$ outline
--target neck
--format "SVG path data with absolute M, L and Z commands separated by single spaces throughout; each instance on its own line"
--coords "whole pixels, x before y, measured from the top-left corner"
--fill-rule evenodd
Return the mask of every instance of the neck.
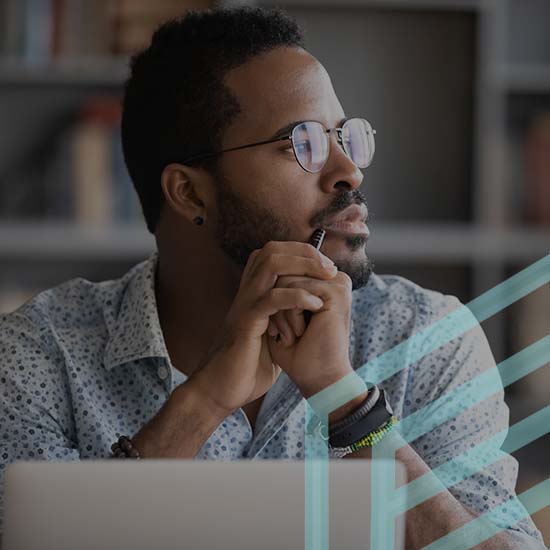
M 206 243 L 198 243 L 178 243 L 177 252 L 160 247 L 156 275 L 155 288 L 159 318 L 168 352 L 174 366 L 189 376 L 194 371 L 219 332 L 238 290 L 242 271 L 236 266 L 219 250 Z M 213 251 L 208 254 L 203 253 L 205 249 Z

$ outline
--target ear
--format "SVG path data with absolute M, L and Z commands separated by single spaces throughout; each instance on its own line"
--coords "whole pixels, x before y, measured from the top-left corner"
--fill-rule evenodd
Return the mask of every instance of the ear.
M 181 164 L 173 163 L 165 167 L 161 175 L 161 184 L 167 207 L 174 211 L 180 217 L 186 218 L 191 224 L 198 215 L 206 220 L 209 206 L 212 206 L 210 193 L 211 185 L 211 176 L 201 169 L 192 168 Z

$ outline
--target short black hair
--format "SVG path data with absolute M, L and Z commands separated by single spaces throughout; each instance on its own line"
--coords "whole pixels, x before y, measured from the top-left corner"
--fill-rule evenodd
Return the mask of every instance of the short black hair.
M 125 84 L 122 108 L 122 147 L 126 165 L 140 200 L 148 230 L 154 234 L 164 201 L 160 178 L 163 168 L 171 162 L 180 162 L 195 154 L 220 150 L 225 129 L 240 111 L 239 101 L 223 82 L 225 74 L 257 55 L 279 47 L 304 47 L 304 36 L 298 24 L 281 8 L 238 7 L 214 7 L 204 11 L 191 10 L 181 17 L 162 24 L 155 32 L 148 47 L 132 56 L 130 63 L 130 74 Z M 194 163 L 213 173 L 218 169 L 218 156 Z

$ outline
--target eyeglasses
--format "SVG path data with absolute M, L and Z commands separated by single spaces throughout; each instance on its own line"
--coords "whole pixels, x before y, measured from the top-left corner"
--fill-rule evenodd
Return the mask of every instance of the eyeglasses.
M 344 151 L 357 167 L 366 168 L 371 164 L 375 150 L 374 136 L 376 132 L 367 120 L 360 118 L 350 118 L 345 121 L 341 128 L 326 129 L 319 121 L 303 121 L 296 124 L 289 135 L 227 149 L 218 152 L 199 154 L 188 158 L 181 164 L 188 164 L 194 161 L 212 157 L 228 152 L 280 141 L 290 140 L 296 160 L 305 171 L 311 173 L 316 173 L 322 170 L 328 158 L 330 147 L 329 137 L 331 132 L 336 132 L 338 142 L 342 147 Z

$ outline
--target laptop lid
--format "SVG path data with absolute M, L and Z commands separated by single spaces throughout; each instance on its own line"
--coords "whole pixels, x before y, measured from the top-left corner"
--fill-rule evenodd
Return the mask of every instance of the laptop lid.
M 115 549 L 259 550 L 298 550 L 304 548 L 305 488 L 305 462 L 300 460 L 222 461 L 176 460 L 103 460 L 72 462 L 21 462 L 9 465 L 6 472 L 4 550 L 54 549 L 59 550 Z M 371 461 L 363 459 L 329 461 L 329 549 L 356 550 L 370 548 Z M 396 520 L 396 549 L 404 549 L 404 515 Z M 404 466 L 396 461 L 396 487 L 407 481 Z

